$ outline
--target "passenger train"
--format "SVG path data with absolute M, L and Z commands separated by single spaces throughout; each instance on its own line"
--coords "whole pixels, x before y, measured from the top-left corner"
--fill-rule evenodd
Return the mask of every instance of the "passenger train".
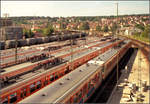
M 116 64 L 117 63 L 116 60 L 118 57 L 118 61 L 122 58 L 131 46 L 131 42 L 130 40 L 126 40 L 120 43 L 119 43 L 117 47 L 109 48 L 109 50 L 104 53 L 99 55 L 95 58 L 89 61 L 85 64 L 79 67 L 75 70 L 68 74 L 62 78 L 58 80 L 54 83 L 46 87 L 35 93 L 29 97 L 26 98 L 19 102 L 20 103 L 66 103 L 64 104 L 71 103 L 84 103 L 94 92 L 101 84 L 107 77 L 111 72 L 113 68 Z

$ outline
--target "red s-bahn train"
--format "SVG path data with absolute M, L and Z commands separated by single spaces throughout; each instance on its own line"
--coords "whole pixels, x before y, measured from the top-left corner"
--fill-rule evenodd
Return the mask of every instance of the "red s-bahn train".
M 114 42 L 113 44 L 106 46 L 106 47 L 99 50 L 97 50 L 87 55 L 73 61 L 71 65 L 71 63 L 67 64 L 65 64 L 62 66 L 58 66 L 55 70 L 51 71 L 52 70 L 39 74 L 41 75 L 38 75 L 27 82 L 21 83 L 14 86 L 13 85 L 11 89 L 7 89 L 7 88 L 1 91 L 1 96 L 0 96 L 2 100 L 2 102 L 7 103 L 12 103 L 17 102 L 23 99 L 28 96 L 29 96 L 37 91 L 42 88 L 53 82 L 59 78 L 70 72 L 72 68 L 70 68 L 73 63 L 73 69 L 74 69 L 85 63 L 90 60 L 102 53 L 103 53 L 109 49 L 110 48 L 117 45 L 119 43 L 123 41 L 124 40 L 119 40 L 121 41 Z
M 94 92 L 101 84 L 103 80 L 105 80 L 108 75 L 109 74 L 110 74 L 113 68 L 116 64 L 116 60 L 118 57 L 118 61 L 124 56 L 126 52 L 131 46 L 131 41 L 127 41 L 129 40 L 125 41 L 125 44 L 121 44 L 119 48 L 112 48 L 107 51 L 101 55 L 99 55 L 95 58 L 94 59 L 89 61 L 88 63 L 83 65 L 79 67 L 75 70 L 68 74 L 62 78 L 58 80 L 54 83 L 44 88 L 32 95 L 26 98 L 19 102 L 20 103 L 63 103 L 67 104 L 67 103 L 71 104 L 76 103 L 84 103 Z

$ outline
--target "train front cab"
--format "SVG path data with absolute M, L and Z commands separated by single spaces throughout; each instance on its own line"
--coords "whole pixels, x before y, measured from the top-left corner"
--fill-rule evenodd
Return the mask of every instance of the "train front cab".
M 79 86 L 72 92 L 71 93 L 70 95 L 61 101 L 59 102 L 68 104 L 72 103 L 70 104 L 77 103 L 83 103 L 93 94 L 97 87 L 101 84 L 102 80 L 102 74 L 100 70 L 99 70 L 95 72 L 95 74 L 89 77 L 88 80 L 87 80 Z

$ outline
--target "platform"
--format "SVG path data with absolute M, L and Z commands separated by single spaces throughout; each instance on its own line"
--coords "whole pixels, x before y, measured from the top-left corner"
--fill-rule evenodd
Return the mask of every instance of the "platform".
M 149 103 L 150 84 L 149 81 L 149 62 L 146 61 L 145 57 L 141 52 L 136 50 L 131 57 L 127 65 L 127 69 L 126 67 L 123 71 L 122 69 L 122 74 L 118 82 L 118 86 L 115 86 L 115 87 L 107 103 L 113 104 L 126 103 Z M 142 87 L 138 89 L 139 85 L 140 87 L 139 79 L 141 79 L 141 82 L 142 84 L 145 80 L 147 82 L 147 86 L 145 91 L 143 90 L 144 88 L 141 83 L 141 85 Z M 142 100 L 138 101 L 137 100 L 139 94 L 143 94 L 142 95 L 140 99 Z M 130 98 L 130 90 L 132 93 L 133 91 L 134 97 Z M 131 91 L 133 85 L 135 85 L 136 83 L 135 91 L 133 90 Z M 141 57 L 141 62 L 139 61 L 139 57 Z M 142 69 L 141 70 L 140 72 L 138 68 Z M 141 78 L 139 77 L 140 75 L 141 77 Z

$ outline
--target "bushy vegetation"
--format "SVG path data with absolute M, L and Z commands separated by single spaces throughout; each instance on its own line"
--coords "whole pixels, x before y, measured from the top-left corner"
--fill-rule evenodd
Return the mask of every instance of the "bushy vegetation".
M 25 37 L 26 38 L 30 38 L 34 37 L 34 33 L 30 30 L 32 29 L 26 30 L 28 29 L 23 29 L 23 33 Z
M 43 36 L 51 36 L 54 31 L 53 27 L 52 27 L 50 24 L 47 28 L 43 29 Z
M 142 30 L 144 30 L 140 33 L 135 32 L 133 36 L 129 36 L 131 37 L 142 41 L 150 43 L 150 25 L 143 26 L 139 25 L 136 26 L 136 27 Z

